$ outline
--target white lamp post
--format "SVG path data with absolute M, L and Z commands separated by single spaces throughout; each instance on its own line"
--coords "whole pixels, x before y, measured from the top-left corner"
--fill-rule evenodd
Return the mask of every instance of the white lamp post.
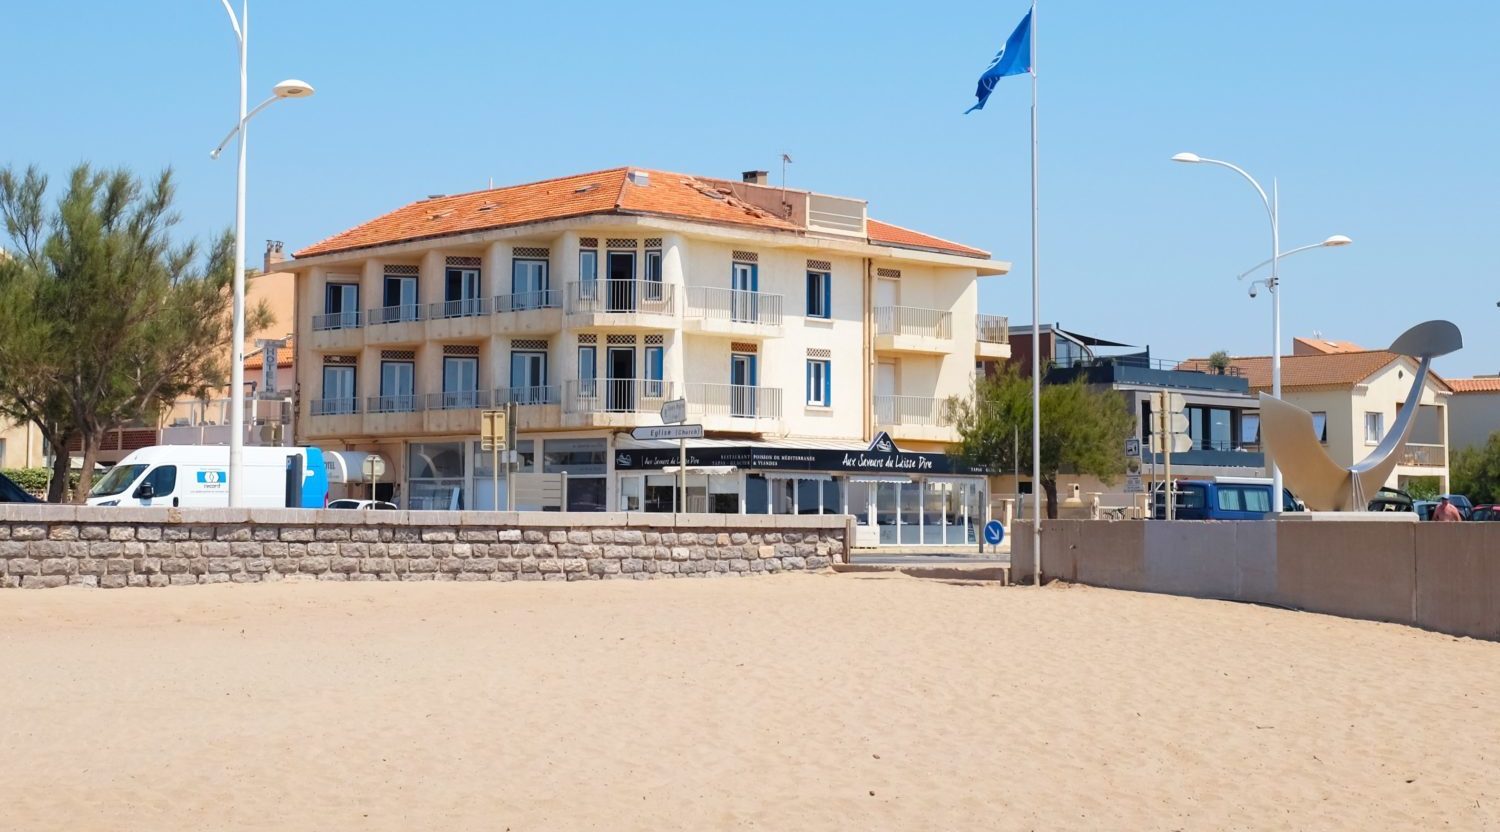
M 248 0 L 243 0 L 238 18 L 228 0 L 220 0 L 229 15 L 239 46 L 240 64 L 240 97 L 238 122 L 210 156 L 216 160 L 233 136 L 239 134 L 235 239 L 235 270 L 233 278 L 233 324 L 230 390 L 231 430 L 228 476 L 229 507 L 243 505 L 244 391 L 243 373 L 245 328 L 245 213 L 247 128 L 249 119 L 274 102 L 284 98 L 301 98 L 311 96 L 314 91 L 310 85 L 294 79 L 281 82 L 274 87 L 272 96 L 247 113 Z

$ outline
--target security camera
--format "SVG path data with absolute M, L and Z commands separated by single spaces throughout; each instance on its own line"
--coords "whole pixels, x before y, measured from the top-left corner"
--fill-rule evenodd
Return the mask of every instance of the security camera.
M 1258 289 L 1256 285 L 1251 285 L 1249 288 L 1249 297 L 1253 299 L 1257 297 Z

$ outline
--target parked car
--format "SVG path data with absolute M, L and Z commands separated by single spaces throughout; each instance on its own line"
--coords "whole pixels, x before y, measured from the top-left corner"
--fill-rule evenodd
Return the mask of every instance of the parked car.
M 1253 520 L 1262 519 L 1271 512 L 1272 480 L 1256 478 L 1216 477 L 1210 480 L 1193 480 L 1177 481 L 1174 485 L 1175 518 L 1181 520 Z M 1165 489 L 1159 486 L 1155 490 L 1153 515 L 1154 519 L 1165 519 Z M 1305 511 L 1305 507 L 1288 490 L 1283 489 L 1283 512 Z
M 42 502 L 0 473 L 0 503 L 37 503 Z
M 1436 501 L 1415 501 L 1413 505 L 1413 509 L 1419 516 L 1420 520 L 1425 521 L 1431 520 L 1433 511 L 1438 504 Z
M 1417 504 L 1409 494 L 1402 490 L 1383 487 L 1378 490 L 1376 496 L 1367 504 L 1367 510 L 1373 512 L 1414 512 Z
M 1494 504 L 1482 504 L 1474 507 L 1473 512 L 1470 518 L 1473 521 L 1500 521 L 1500 505 Z
M 390 502 L 373 500 L 347 499 L 338 499 L 330 502 L 326 507 L 330 509 L 363 510 L 398 510 L 398 506 Z
M 92 506 L 222 507 L 228 505 L 227 473 L 229 458 L 229 446 L 202 446 L 178 445 L 148 447 L 134 450 L 93 485 L 86 502 Z M 322 508 L 326 502 L 329 479 L 321 450 L 314 447 L 245 447 L 244 454 L 242 501 L 246 507 Z

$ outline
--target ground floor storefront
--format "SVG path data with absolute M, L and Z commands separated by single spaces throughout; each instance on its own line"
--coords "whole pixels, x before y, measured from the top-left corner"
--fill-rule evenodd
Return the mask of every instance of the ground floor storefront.
M 775 515 L 846 514 L 855 517 L 857 546 L 976 546 L 988 514 L 989 490 L 985 476 L 968 471 L 944 453 L 904 451 L 883 434 L 870 443 L 845 440 L 790 440 L 762 441 L 731 438 L 688 440 L 683 493 L 679 491 L 679 449 L 676 441 L 638 441 L 623 433 L 521 435 L 510 460 L 483 450 L 477 436 L 376 443 L 348 443 L 349 449 L 378 454 L 388 463 L 382 482 L 368 483 L 351 471 L 339 497 L 379 497 L 411 510 L 466 510 L 686 512 Z

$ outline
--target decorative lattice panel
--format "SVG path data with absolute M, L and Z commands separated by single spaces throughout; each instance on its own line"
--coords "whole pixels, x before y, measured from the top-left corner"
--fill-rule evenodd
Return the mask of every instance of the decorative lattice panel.
M 548 341 L 544 339 L 512 339 L 510 343 L 512 350 L 541 351 L 545 351 L 548 347 Z
M 659 346 L 664 344 L 664 335 L 660 334 L 649 334 L 645 336 L 644 344 L 648 346 Z
M 446 264 L 450 267 L 473 268 L 479 268 L 481 264 L 481 258 L 473 256 L 450 256 L 446 258 Z
M 411 350 L 381 350 L 381 359 L 385 361 L 415 361 L 415 352 Z
M 827 359 L 831 358 L 831 350 L 823 348 L 809 348 L 807 351 L 807 357 L 817 359 Z
M 388 276 L 417 276 L 419 272 L 419 267 L 415 265 L 389 264 L 384 267 L 384 274 Z
M 663 240 L 659 237 L 654 238 L 646 238 L 644 242 L 644 247 L 647 249 L 660 249 L 663 245 Z
M 606 247 L 612 249 L 635 249 L 638 244 L 637 240 L 629 238 L 607 238 Z
M 732 259 L 737 262 L 754 263 L 758 263 L 758 253 L 754 252 L 735 250 L 732 254 Z
M 900 269 L 885 268 L 877 268 L 877 274 L 880 277 L 900 279 L 901 275 Z
M 813 260 L 809 259 L 807 262 L 807 269 L 815 271 L 827 272 L 831 271 L 831 262 L 824 260 Z
M 747 342 L 731 342 L 731 351 L 738 353 L 758 353 L 758 344 Z
M 458 344 L 456 345 L 444 345 L 443 350 L 444 356 L 465 357 L 479 357 L 479 346 L 470 344 Z
M 609 345 L 616 345 L 623 346 L 627 345 L 632 346 L 636 343 L 636 336 L 631 334 L 608 334 L 606 343 Z
M 343 365 L 350 366 L 357 365 L 357 356 L 351 355 L 325 355 L 323 363 L 326 365 Z
M 513 256 L 517 258 L 540 259 L 547 259 L 550 255 L 549 249 L 545 247 L 516 247 L 513 251 Z
M 594 237 L 582 237 L 580 240 L 580 248 L 598 248 L 598 238 Z
M 593 345 L 597 344 L 597 334 L 586 333 L 577 335 L 579 345 Z

